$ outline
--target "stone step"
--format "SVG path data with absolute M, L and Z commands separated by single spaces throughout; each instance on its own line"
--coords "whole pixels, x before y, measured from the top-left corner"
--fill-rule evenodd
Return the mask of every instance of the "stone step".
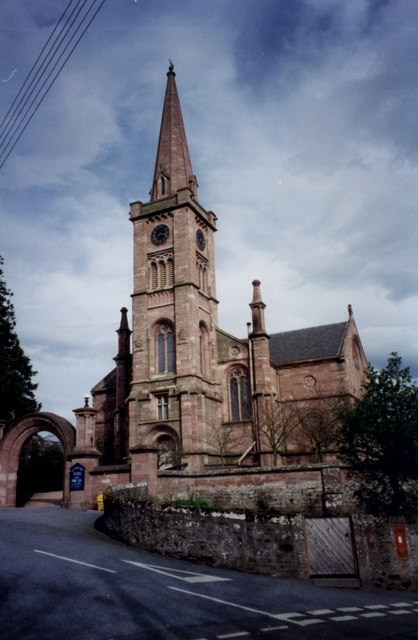
M 353 589 L 360 589 L 361 585 L 360 578 L 353 576 L 324 576 L 318 577 L 311 577 L 311 581 L 315 586 L 324 587 L 342 588 Z

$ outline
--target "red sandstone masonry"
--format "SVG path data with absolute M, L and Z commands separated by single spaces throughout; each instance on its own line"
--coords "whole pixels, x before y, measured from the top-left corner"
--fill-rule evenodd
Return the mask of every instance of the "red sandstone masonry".
M 301 511 L 319 514 L 323 514 L 324 504 L 328 512 L 335 513 L 352 509 L 354 505 L 352 495 L 354 480 L 347 468 L 339 465 L 327 465 L 321 464 L 305 466 L 221 470 L 201 472 L 173 471 L 158 472 L 157 467 L 158 450 L 139 448 L 132 452 L 132 482 L 144 481 L 148 483 L 150 496 L 162 500 L 175 497 L 186 498 L 190 497 L 206 499 L 212 504 L 246 508 L 255 508 L 261 503 L 267 508 L 272 508 L 294 513 Z

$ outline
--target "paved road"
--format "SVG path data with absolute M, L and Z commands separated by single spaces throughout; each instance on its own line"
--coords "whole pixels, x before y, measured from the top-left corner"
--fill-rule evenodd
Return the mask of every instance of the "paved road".
M 363 590 L 344 590 L 314 587 L 311 583 L 259 576 L 207 567 L 144 552 L 108 539 L 94 527 L 98 512 L 76 512 L 52 507 L 44 509 L 0 509 L 0 640 L 238 640 L 242 639 L 287 640 L 329 638 L 336 640 L 418 639 L 418 594 Z

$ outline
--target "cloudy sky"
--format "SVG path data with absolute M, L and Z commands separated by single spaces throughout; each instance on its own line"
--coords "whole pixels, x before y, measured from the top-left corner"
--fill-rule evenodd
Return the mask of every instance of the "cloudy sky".
M 37 372 L 38 397 L 45 409 L 72 419 L 72 409 L 82 404 L 84 394 L 113 367 L 120 307 L 131 307 L 132 275 L 132 226 L 128 218 L 129 202 L 149 198 L 169 58 L 173 59 L 194 172 L 198 175 L 200 202 L 218 215 L 217 264 L 220 327 L 240 337 L 245 337 L 254 278 L 261 279 L 268 331 L 273 332 L 343 321 L 351 302 L 367 357 L 376 366 L 384 365 L 391 350 L 399 352 L 405 364 L 418 376 L 418 226 L 416 213 L 418 200 L 418 2 L 414 0 L 118 0 L 106 0 L 0 172 L 0 253 L 5 257 L 4 276 L 14 295 L 18 335 Z M 0 4 L 0 120 L 6 113 L 69 0 L 6 0 Z

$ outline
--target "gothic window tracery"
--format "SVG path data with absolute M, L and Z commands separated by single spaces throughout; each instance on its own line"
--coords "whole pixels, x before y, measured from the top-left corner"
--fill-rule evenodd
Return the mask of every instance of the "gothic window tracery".
M 172 254 L 164 254 L 157 257 L 153 257 L 150 259 L 148 264 L 149 268 L 149 285 L 151 290 L 155 290 L 163 288 L 167 288 L 173 286 L 174 282 L 174 262 Z
M 174 372 L 175 368 L 175 351 L 174 330 L 172 324 L 167 322 L 162 322 L 157 327 L 155 335 L 156 337 L 156 369 L 158 374 L 164 374 Z
M 250 390 L 247 372 L 243 367 L 237 367 L 230 372 L 229 377 L 230 414 L 231 421 L 244 421 L 250 419 Z
M 207 263 L 199 257 L 197 257 L 196 265 L 198 272 L 198 279 L 199 287 L 203 293 L 208 293 L 208 274 Z

